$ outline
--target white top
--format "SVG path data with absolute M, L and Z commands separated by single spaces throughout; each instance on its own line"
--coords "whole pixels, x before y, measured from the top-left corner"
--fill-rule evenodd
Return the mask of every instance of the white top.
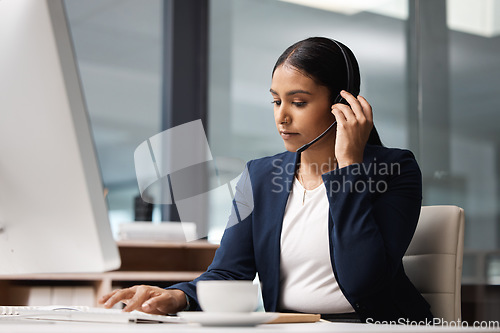
M 303 204 L 304 188 L 296 178 L 293 184 L 293 188 L 289 196 L 284 216 L 281 237 L 281 253 L 280 272 L 281 276 L 280 308 L 290 310 L 309 313 L 345 313 L 354 312 L 354 310 L 341 291 L 335 278 L 330 259 L 328 222 L 329 204 L 326 193 L 326 189 L 323 183 L 315 189 L 306 191 L 305 200 Z

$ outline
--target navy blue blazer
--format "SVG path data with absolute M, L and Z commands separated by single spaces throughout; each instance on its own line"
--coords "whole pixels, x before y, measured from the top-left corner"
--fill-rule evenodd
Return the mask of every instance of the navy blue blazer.
M 408 279 L 403 268 L 402 259 L 413 236 L 420 213 L 422 194 L 421 173 L 413 154 L 406 150 L 366 145 L 363 163 L 351 165 L 322 175 L 330 205 L 329 224 L 331 265 L 340 289 L 364 322 L 369 318 L 376 320 L 423 320 L 432 318 L 429 305 Z M 263 300 L 266 311 L 279 311 L 280 273 L 280 241 L 283 217 L 296 168 L 300 155 L 288 151 L 274 156 L 249 161 L 237 185 L 233 206 L 227 227 L 213 261 L 206 272 L 192 282 L 179 283 L 168 288 L 184 290 L 193 303 L 190 309 L 199 310 L 196 295 L 196 282 L 200 280 L 229 279 L 253 280 L 257 272 L 261 281 Z

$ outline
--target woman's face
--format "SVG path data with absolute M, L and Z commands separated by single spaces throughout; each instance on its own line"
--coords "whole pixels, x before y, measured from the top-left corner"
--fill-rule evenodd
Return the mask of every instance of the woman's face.
M 284 141 L 285 147 L 288 151 L 294 152 L 303 145 L 313 140 L 331 125 L 335 118 L 331 113 L 330 94 L 328 88 L 318 84 L 312 79 L 306 76 L 295 68 L 285 64 L 276 68 L 273 77 L 270 91 L 273 97 L 275 122 L 278 130 Z

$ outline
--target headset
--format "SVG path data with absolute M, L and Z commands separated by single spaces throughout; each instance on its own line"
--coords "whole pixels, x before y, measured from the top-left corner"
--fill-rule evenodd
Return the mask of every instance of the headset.
M 343 55 L 346 64 L 347 74 L 347 87 L 346 91 L 352 93 L 354 90 L 354 69 L 351 61 L 343 47 L 341 43 L 335 40 L 331 39 L 338 47 L 341 51 Z M 298 148 L 296 152 L 300 154 L 307 149 L 313 144 L 318 141 L 326 135 L 337 123 L 336 119 L 326 130 L 317 137 L 308 143 Z M 349 103 L 339 94 L 335 99 L 333 104 L 341 103 L 349 106 Z

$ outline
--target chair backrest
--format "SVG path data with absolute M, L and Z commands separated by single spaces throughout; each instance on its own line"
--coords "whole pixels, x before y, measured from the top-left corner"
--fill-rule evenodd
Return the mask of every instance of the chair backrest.
M 457 321 L 461 319 L 461 280 L 463 260 L 464 225 L 464 210 L 456 206 L 424 206 L 421 210 L 420 218 L 413 238 L 403 259 L 403 264 L 407 275 L 431 306 L 431 311 L 434 317 L 448 321 Z

